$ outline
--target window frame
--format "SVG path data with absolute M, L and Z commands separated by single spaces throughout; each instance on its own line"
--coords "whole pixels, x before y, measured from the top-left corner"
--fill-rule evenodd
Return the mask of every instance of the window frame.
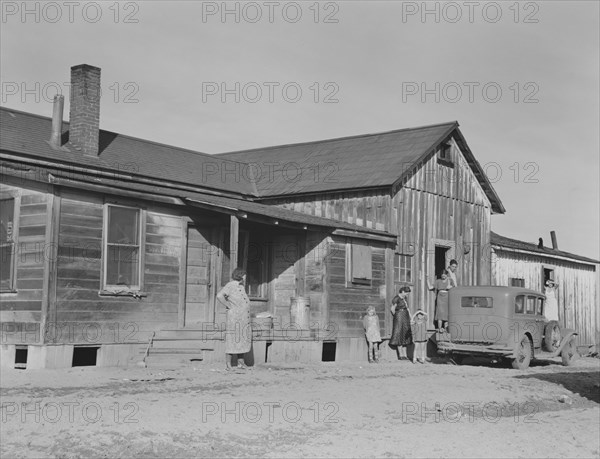
M 119 202 L 105 202 L 103 212 L 103 223 L 102 256 L 101 287 L 100 293 L 104 295 L 119 295 L 121 294 L 128 295 L 132 293 L 139 293 L 143 291 L 144 285 L 145 246 L 146 224 L 146 210 L 138 206 Z M 139 220 L 138 236 L 139 240 L 138 248 L 138 285 L 130 285 L 132 286 L 107 284 L 107 278 L 109 255 L 108 247 L 109 221 L 109 209 L 112 207 L 117 207 L 129 209 L 137 211 Z
M 7 246 L 12 246 L 11 249 L 10 272 L 9 284 L 7 288 L 0 288 L 0 293 L 16 293 L 17 291 L 16 287 L 17 281 L 17 251 L 14 247 L 18 247 L 19 233 L 19 227 L 21 200 L 21 194 L 19 190 L 2 190 L 0 193 L 0 200 L 13 200 L 13 225 L 11 242 Z
M 348 238 L 346 245 L 346 287 L 371 287 L 373 282 L 373 247 L 367 243 L 359 239 Z M 369 253 L 370 271 L 370 278 L 362 278 L 354 277 L 354 252 L 356 246 L 362 246 L 367 248 Z
M 413 269 L 413 256 L 396 252 L 394 255 L 394 283 L 397 285 L 413 285 L 413 278 L 412 274 L 414 270 Z M 403 267 L 403 260 L 405 261 L 405 265 Z
M 510 286 L 512 287 L 516 287 L 525 288 L 525 279 L 523 278 L 519 278 L 511 277 L 510 279 L 509 277 Z M 517 281 L 519 282 L 514 282 Z

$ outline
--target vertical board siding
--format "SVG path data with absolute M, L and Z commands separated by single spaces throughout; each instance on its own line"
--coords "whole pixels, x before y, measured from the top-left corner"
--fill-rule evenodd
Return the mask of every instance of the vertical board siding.
M 381 332 L 385 333 L 385 314 L 390 312 L 386 310 L 386 284 L 385 245 L 381 243 L 371 242 L 372 260 L 372 281 L 370 286 L 347 284 L 346 273 L 346 257 L 350 256 L 346 250 L 346 238 L 332 238 L 330 245 L 332 249 L 327 259 L 327 280 L 329 287 L 329 322 L 337 331 L 337 337 L 358 337 L 364 335 L 362 319 L 366 312 L 366 308 L 371 305 L 375 307 L 380 320 Z
M 539 255 L 505 251 L 497 247 L 494 251 L 492 267 L 493 276 L 492 281 L 494 285 L 501 285 L 510 286 L 510 278 L 522 278 L 525 282 L 525 287 L 538 291 L 542 291 L 543 277 L 543 267 L 549 267 L 554 269 L 555 278 L 559 285 L 558 291 L 559 321 L 561 326 L 575 329 L 578 333 L 578 345 L 597 344 L 596 337 L 600 330 L 599 326 L 600 322 L 597 285 L 597 267 Z

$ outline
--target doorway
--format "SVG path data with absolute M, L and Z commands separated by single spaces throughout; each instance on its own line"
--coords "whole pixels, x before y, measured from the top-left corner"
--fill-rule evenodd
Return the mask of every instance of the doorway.
M 207 227 L 195 226 L 188 226 L 187 235 L 185 305 L 183 323 L 184 327 L 197 326 L 208 322 L 212 323 L 214 319 L 214 302 L 213 283 L 214 274 L 213 270 L 215 250 L 211 235 L 211 229 Z
M 435 245 L 435 256 L 434 261 L 435 277 L 436 279 L 440 277 L 442 271 L 447 268 L 450 257 L 448 253 L 450 249 L 449 247 Z

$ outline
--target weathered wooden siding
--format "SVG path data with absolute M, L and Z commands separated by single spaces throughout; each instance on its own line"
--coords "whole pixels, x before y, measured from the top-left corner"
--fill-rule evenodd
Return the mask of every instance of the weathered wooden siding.
M 557 297 L 559 308 L 559 321 L 562 327 L 577 329 L 579 334 L 578 341 L 579 345 L 597 344 L 597 335 L 600 331 L 600 317 L 597 284 L 597 266 L 530 254 L 506 251 L 496 248 L 494 251 L 491 264 L 493 285 L 501 285 L 510 286 L 510 278 L 517 278 L 524 279 L 525 287 L 542 292 L 543 280 L 543 268 L 552 268 L 558 285 Z
M 54 308 L 50 309 L 50 322 L 69 332 L 47 337 L 53 342 L 70 342 L 83 344 L 117 342 L 144 342 L 151 332 L 164 326 L 176 326 L 179 300 L 179 268 L 181 259 L 182 217 L 148 208 L 145 223 L 145 248 L 142 259 L 144 276 L 142 290 L 145 296 L 138 299 L 127 296 L 117 296 L 101 294 L 103 212 L 104 198 L 91 196 L 84 198 L 70 196 L 61 198 L 59 228 L 56 297 Z
M 385 256 L 385 245 L 381 243 L 371 242 L 372 252 L 372 280 L 371 285 L 359 285 L 347 284 L 346 273 L 346 258 L 350 256 L 347 249 L 348 238 L 334 237 L 329 240 L 330 254 L 327 258 L 327 273 L 329 313 L 329 325 L 336 328 L 338 337 L 355 337 L 364 336 L 362 320 L 368 306 L 374 306 L 380 320 L 381 331 L 384 331 L 385 314 L 390 313 L 386 309 Z
M 18 344 L 39 343 L 41 339 L 41 330 L 43 326 L 43 310 L 48 298 L 44 296 L 44 277 L 51 254 L 46 238 L 48 227 L 47 219 L 51 202 L 51 194 L 22 186 L 16 186 L 3 183 L 0 186 L 0 193 L 4 196 L 14 196 L 16 209 L 15 229 L 17 236 L 13 255 L 16 259 L 15 270 L 15 292 L 0 294 L 0 319 L 2 330 L 2 344 Z
M 378 230 L 386 230 L 390 225 L 390 216 L 388 211 L 390 203 L 390 194 L 386 190 L 379 189 L 375 190 L 363 190 L 352 192 L 336 192 L 325 194 L 318 194 L 303 196 L 290 197 L 283 199 L 273 199 L 263 200 L 263 204 L 276 205 L 291 210 L 311 215 L 329 218 Z
M 398 235 L 399 248 L 402 253 L 412 255 L 413 263 L 412 293 L 410 297 L 411 308 L 421 307 L 429 313 L 429 325 L 433 327 L 434 305 L 434 294 L 427 289 L 427 276 L 435 280 L 435 245 L 446 245 L 451 247 L 450 255 L 458 261 L 457 279 L 460 285 L 486 285 L 490 283 L 490 232 L 491 206 L 477 180 L 456 144 L 453 142 L 449 157 L 455 167 L 450 167 L 440 163 L 436 155 L 431 155 L 421 164 L 415 166 L 415 173 L 403 183 L 392 199 L 391 212 L 394 216 L 391 231 Z

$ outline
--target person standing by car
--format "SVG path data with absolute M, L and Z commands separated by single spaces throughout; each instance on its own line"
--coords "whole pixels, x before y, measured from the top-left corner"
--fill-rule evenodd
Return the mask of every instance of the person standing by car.
M 246 369 L 247 367 L 244 362 L 243 354 L 250 352 L 252 341 L 252 332 L 250 328 L 250 301 L 246 293 L 244 285 L 246 280 L 246 271 L 240 268 L 236 268 L 232 274 L 232 280 L 225 285 L 217 295 L 217 300 L 224 304 L 227 309 L 226 314 L 226 321 L 225 344 L 226 369 L 231 371 L 231 363 L 232 355 L 237 355 L 237 367 L 241 369 Z

